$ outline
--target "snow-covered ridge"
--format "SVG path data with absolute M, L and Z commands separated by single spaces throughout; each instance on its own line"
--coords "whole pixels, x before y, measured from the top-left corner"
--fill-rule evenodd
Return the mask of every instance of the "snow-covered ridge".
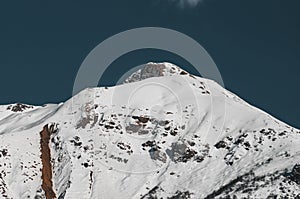
M 43 186 L 43 169 L 41 132 L 54 124 L 58 127 L 49 137 L 50 161 L 52 168 L 52 188 L 57 198 L 241 198 L 268 198 L 282 197 L 293 198 L 300 197 L 300 167 L 300 145 L 299 130 L 285 124 L 245 102 L 213 81 L 194 76 L 174 65 L 167 63 L 150 63 L 130 76 L 123 85 L 106 88 L 92 88 L 84 90 L 63 104 L 57 105 L 53 104 L 40 107 L 18 104 L 0 106 L 0 198 L 41 198 L 52 197 Z

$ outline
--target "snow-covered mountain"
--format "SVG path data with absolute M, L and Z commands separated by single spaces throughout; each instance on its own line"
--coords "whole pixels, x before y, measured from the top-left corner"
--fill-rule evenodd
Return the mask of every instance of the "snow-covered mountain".
M 149 63 L 142 69 L 131 75 L 122 85 L 106 88 L 88 88 L 64 103 L 35 106 L 16 104 L 0 106 L 0 198 L 71 198 L 123 199 L 140 198 L 147 199 L 164 198 L 300 198 L 300 132 L 245 102 L 213 81 L 194 76 L 174 65 L 167 63 Z

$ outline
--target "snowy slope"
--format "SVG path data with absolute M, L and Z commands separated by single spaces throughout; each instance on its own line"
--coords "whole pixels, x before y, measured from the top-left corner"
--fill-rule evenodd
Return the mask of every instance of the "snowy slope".
M 213 81 L 194 76 L 169 63 L 148 63 L 144 68 L 131 75 L 123 85 L 107 88 L 88 88 L 66 102 L 58 105 L 51 104 L 40 107 L 19 104 L 0 106 L 0 198 L 137 198 L 276 198 L 274 197 L 300 198 L 300 132 L 245 102 Z

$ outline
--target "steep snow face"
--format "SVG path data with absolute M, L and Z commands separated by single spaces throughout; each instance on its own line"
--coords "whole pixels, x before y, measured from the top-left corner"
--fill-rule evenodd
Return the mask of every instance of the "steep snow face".
M 300 168 L 300 144 L 299 131 L 281 122 L 262 111 L 251 106 L 213 81 L 194 76 L 169 63 L 150 63 L 127 79 L 123 85 L 107 88 L 96 88 L 86 89 L 63 104 L 40 107 L 17 105 L 0 106 L 0 193 L 3 198 L 46 198 L 47 192 L 42 186 L 43 151 L 41 147 L 40 133 L 45 125 L 55 123 L 56 127 L 50 137 L 49 145 L 52 170 L 52 188 L 57 198 L 227 198 L 262 198 L 279 196 L 300 197 Z

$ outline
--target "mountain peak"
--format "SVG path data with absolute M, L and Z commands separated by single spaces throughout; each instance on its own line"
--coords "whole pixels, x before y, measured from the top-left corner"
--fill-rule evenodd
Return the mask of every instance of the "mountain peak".
M 130 83 L 140 81 L 148 78 L 155 77 L 169 76 L 176 75 L 186 75 L 190 74 L 186 71 L 175 65 L 171 63 L 165 62 L 159 63 L 149 62 L 143 66 L 143 68 L 138 70 L 129 76 L 124 82 L 125 83 Z
M 63 104 L 34 107 L 20 103 L 6 106 L 0 106 L 0 198 L 121 198 L 141 198 L 145 199 L 158 198 L 299 198 L 300 188 L 299 144 L 300 140 L 299 131 L 283 123 L 264 112 L 248 104 L 213 81 L 194 76 L 171 63 L 148 63 L 141 69 L 132 74 L 124 83 L 135 82 L 114 87 L 102 88 L 88 88 Z

